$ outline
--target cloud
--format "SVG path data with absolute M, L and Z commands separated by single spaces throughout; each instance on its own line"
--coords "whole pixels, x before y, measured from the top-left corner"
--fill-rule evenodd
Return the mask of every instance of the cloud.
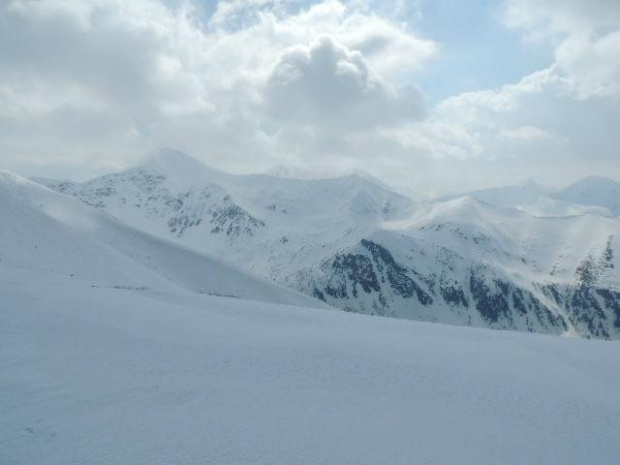
M 404 120 L 420 119 L 425 113 L 424 101 L 421 91 L 414 87 L 398 88 L 382 79 L 370 66 L 360 51 L 352 51 L 326 36 L 307 46 L 296 46 L 283 53 L 267 82 L 266 102 L 269 113 L 285 124 L 307 125 L 341 131 L 348 130 L 362 130 L 378 126 L 389 126 Z
M 360 0 L 287 1 L 279 0 L 220 0 L 209 18 L 194 3 L 151 0 L 69 0 L 39 1 L 10 0 L 0 3 L 0 167 L 28 173 L 84 177 L 125 166 L 156 146 L 172 146 L 228 170 L 256 171 L 284 162 L 333 172 L 362 167 L 399 184 L 410 184 L 422 189 L 443 188 L 456 189 L 513 182 L 530 176 L 561 183 L 587 173 L 620 175 L 617 149 L 620 139 L 615 123 L 620 110 L 620 3 L 607 0 L 506 0 L 503 23 L 523 34 L 524 39 L 554 50 L 554 60 L 548 67 L 502 87 L 455 95 L 426 109 L 423 92 L 415 84 L 416 78 L 441 57 L 439 43 L 418 34 L 387 6 L 398 12 L 419 2 Z
M 528 30 L 531 36 L 539 38 L 549 37 L 555 35 L 589 33 L 602 30 L 618 28 L 620 16 L 620 4 L 612 0 L 507 0 L 504 5 L 504 19 L 508 26 Z
M 553 135 L 535 126 L 523 126 L 511 129 L 503 129 L 498 132 L 498 139 L 505 139 L 509 141 L 535 141 L 553 138 Z
M 497 185 L 533 177 L 558 186 L 592 173 L 620 177 L 620 133 L 615 128 L 620 106 L 620 3 L 606 0 L 508 0 L 504 6 L 504 21 L 507 26 L 523 31 L 525 41 L 535 41 L 539 47 L 552 47 L 555 60 L 546 68 L 524 77 L 518 82 L 500 87 L 452 96 L 439 103 L 425 121 L 383 131 L 389 139 L 398 141 L 403 151 L 412 154 L 411 158 L 433 176 L 421 176 L 415 181 L 419 186 L 463 189 Z
M 612 96 L 620 97 L 620 11 L 620 2 L 607 0 L 509 0 L 505 6 L 505 21 L 508 26 L 524 31 L 529 40 L 551 43 L 555 47 L 556 69 L 565 75 L 574 93 L 580 98 Z
M 576 93 L 573 79 L 553 66 L 523 78 L 520 82 L 492 90 L 466 93 L 446 99 L 432 111 L 426 121 L 401 128 L 391 129 L 391 137 L 395 138 L 422 162 L 430 166 L 443 163 L 447 172 L 458 166 L 461 176 L 457 183 L 451 180 L 452 174 L 436 173 L 432 184 L 447 187 L 451 182 L 461 188 L 475 188 L 482 185 L 491 186 L 533 177 L 552 184 L 561 185 L 593 173 L 620 177 L 619 153 L 620 135 L 614 127 L 620 108 L 620 101 L 612 98 L 590 95 L 587 99 Z M 424 179 L 420 179 L 422 185 L 429 183 Z
M 11 169 L 74 162 L 86 177 L 98 170 L 124 166 L 154 146 L 175 146 L 225 168 L 260 169 L 275 162 L 285 150 L 279 143 L 286 137 L 278 132 L 284 121 L 280 114 L 284 109 L 274 88 L 274 68 L 281 74 L 283 60 L 291 60 L 292 50 L 307 50 L 322 37 L 331 37 L 334 53 L 342 55 L 337 71 L 310 63 L 314 79 L 346 90 L 340 117 L 348 116 L 346 126 L 353 131 L 352 109 L 366 112 L 365 120 L 357 129 L 380 124 L 371 108 L 387 112 L 384 124 L 390 124 L 419 110 L 405 107 L 419 97 L 419 90 L 399 84 L 403 77 L 437 55 L 438 46 L 432 41 L 418 37 L 404 24 L 377 14 L 371 9 L 328 0 L 305 6 L 301 3 L 266 0 L 218 1 L 216 12 L 205 21 L 190 2 L 174 9 L 157 0 L 79 0 L 31 1 L 11 0 L 0 5 L 0 165 Z M 329 117 L 325 103 L 313 107 L 313 125 L 320 126 Z M 308 80 L 296 83 L 311 92 Z M 270 102 L 274 115 L 266 111 L 265 99 Z M 344 136 L 333 143 L 347 145 Z

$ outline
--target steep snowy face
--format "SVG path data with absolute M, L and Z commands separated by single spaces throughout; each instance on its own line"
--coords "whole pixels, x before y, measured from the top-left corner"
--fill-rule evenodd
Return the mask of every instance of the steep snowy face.
M 539 217 L 522 211 L 523 202 L 552 200 L 554 209 L 561 202 L 573 208 L 593 208 L 545 197 L 547 190 L 531 183 L 521 187 L 483 194 L 501 204 L 501 208 L 468 196 L 441 202 L 414 202 L 358 174 L 338 178 L 303 180 L 262 175 L 232 175 L 219 172 L 176 153 L 154 156 L 136 168 L 77 185 L 64 183 L 66 192 L 145 231 L 216 256 L 242 268 L 315 297 L 337 307 L 354 312 L 465 325 L 606 338 L 620 337 L 620 242 L 620 220 L 600 215 L 584 214 L 553 217 Z
M 182 154 L 175 152 L 163 151 L 149 156 L 145 163 L 137 167 L 121 173 L 105 176 L 83 184 L 60 186 L 59 191 L 76 197 L 91 206 L 102 209 L 142 230 L 168 239 L 181 238 L 198 229 L 218 237 L 220 241 L 234 242 L 238 238 L 251 237 L 266 225 L 264 221 L 250 213 L 233 200 L 229 192 L 217 183 L 220 173 Z M 48 184 L 52 189 L 56 186 Z
M 491 207 L 468 198 L 422 208 L 408 220 L 385 225 L 384 230 L 373 233 L 357 243 L 290 277 L 288 284 L 346 310 L 393 317 L 476 326 L 606 338 L 620 338 L 620 222 L 610 218 L 587 216 L 567 218 L 537 218 L 518 211 Z
M 320 307 L 325 305 L 303 295 L 251 276 L 226 264 L 131 228 L 108 215 L 90 208 L 73 198 L 54 192 L 39 185 L 9 173 L 0 172 L 0 239 L 5 246 L 0 251 L 0 269 L 27 278 L 31 275 L 46 275 L 68 277 L 82 284 L 108 288 L 113 287 L 137 290 L 150 289 L 184 291 L 232 296 L 269 302 Z
M 620 216 L 620 183 L 608 178 L 594 176 L 583 179 L 577 182 L 556 194 L 555 197 L 562 200 L 588 206 L 596 206 L 608 209 L 614 216 Z

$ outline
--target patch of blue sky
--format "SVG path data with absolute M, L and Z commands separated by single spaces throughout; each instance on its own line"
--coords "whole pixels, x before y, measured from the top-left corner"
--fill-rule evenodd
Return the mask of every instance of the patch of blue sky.
M 392 0 L 349 0 L 348 3 L 407 24 L 412 32 L 440 44 L 440 54 L 435 60 L 405 76 L 403 80 L 418 84 L 423 89 L 431 105 L 451 96 L 466 92 L 498 88 L 505 84 L 515 83 L 525 76 L 549 66 L 554 61 L 552 48 L 538 44 L 524 41 L 519 31 L 509 29 L 502 23 L 501 16 L 502 0 L 422 0 L 414 1 Z M 192 0 L 197 12 L 206 24 L 217 8 L 218 0 Z M 290 15 L 317 2 L 306 0 L 288 0 L 280 3 L 280 7 Z M 165 0 L 170 6 L 178 6 L 188 0 Z M 245 26 L 240 22 L 239 27 Z M 229 26 L 234 29 L 235 24 Z

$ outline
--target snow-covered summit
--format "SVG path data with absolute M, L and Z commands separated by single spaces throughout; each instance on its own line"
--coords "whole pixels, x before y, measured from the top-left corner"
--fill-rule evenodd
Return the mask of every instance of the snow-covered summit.
M 178 290 L 232 296 L 270 302 L 309 306 L 323 306 L 320 302 L 254 277 L 231 266 L 197 252 L 136 230 L 105 213 L 89 207 L 76 199 L 60 194 L 31 181 L 8 172 L 0 172 L 0 238 L 9 246 L 0 251 L 0 268 L 25 276 L 32 274 L 70 277 L 78 282 L 95 286 L 137 289 Z
M 278 178 L 282 178 L 299 179 L 307 180 L 321 178 L 321 174 L 313 171 L 287 165 L 281 164 L 272 167 L 264 172 L 264 174 L 270 176 Z
M 196 166 L 199 162 L 194 158 L 180 151 L 165 147 L 153 150 L 145 155 L 138 164 L 141 165 L 146 165 L 150 164 L 155 165 L 159 164 L 166 165 L 180 164 L 183 165 L 191 165 Z
M 620 183 L 609 178 L 598 176 L 590 176 L 575 183 L 557 193 L 555 197 L 562 200 L 582 205 L 602 207 L 607 209 L 615 216 L 620 216 Z
M 444 197 L 438 200 L 449 200 L 460 197 L 470 197 L 482 202 L 497 206 L 513 208 L 519 205 L 534 202 L 541 197 L 549 194 L 551 190 L 533 180 L 526 180 L 525 182 L 510 186 L 505 186 L 482 189 Z
M 135 173 L 138 172 L 148 172 L 159 176 L 165 178 L 167 186 L 176 191 L 182 190 L 192 186 L 198 186 L 203 185 L 209 182 L 218 182 L 216 181 L 226 174 L 221 172 L 198 160 L 182 152 L 167 148 L 161 148 L 151 152 L 141 159 L 130 171 Z
M 609 189 L 608 183 L 599 183 L 600 178 L 591 177 L 589 181 L 585 179 L 579 183 L 583 186 L 588 186 L 588 199 L 574 195 L 568 195 L 562 191 L 558 193 L 549 187 L 530 179 L 515 185 L 490 188 L 472 191 L 440 198 L 437 200 L 444 201 L 461 197 L 470 197 L 490 205 L 520 210 L 539 217 L 562 217 L 580 215 L 591 215 L 614 216 L 611 202 L 605 202 L 600 199 L 605 195 L 593 195 L 592 192 Z M 614 197 L 611 193 L 606 197 Z

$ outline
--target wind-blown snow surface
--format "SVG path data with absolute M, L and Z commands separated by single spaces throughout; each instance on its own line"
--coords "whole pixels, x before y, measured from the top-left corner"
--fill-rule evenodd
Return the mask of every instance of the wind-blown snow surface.
M 620 345 L 616 342 L 590 341 L 374 318 L 318 309 L 308 309 L 186 293 L 93 288 L 67 277 L 31 274 L 19 277 L 0 270 L 0 463 L 13 465 L 120 464 L 253 464 L 450 465 L 594 464 L 609 465 L 619 464 L 618 435 L 620 428 Z
M 261 175 L 235 175 L 219 172 L 179 152 L 164 150 L 155 152 L 133 169 L 104 176 L 82 184 L 42 181 L 52 188 L 73 196 L 140 229 L 226 261 L 245 270 L 320 299 L 333 306 L 355 312 L 434 322 L 602 338 L 620 338 L 620 221 L 599 207 L 587 207 L 543 196 L 545 189 L 531 183 L 477 194 L 490 200 L 494 198 L 501 207 L 468 197 L 441 202 L 413 201 L 359 174 L 329 179 L 302 180 Z M 563 214 L 542 217 L 523 212 L 514 203 L 552 202 L 544 207 Z

